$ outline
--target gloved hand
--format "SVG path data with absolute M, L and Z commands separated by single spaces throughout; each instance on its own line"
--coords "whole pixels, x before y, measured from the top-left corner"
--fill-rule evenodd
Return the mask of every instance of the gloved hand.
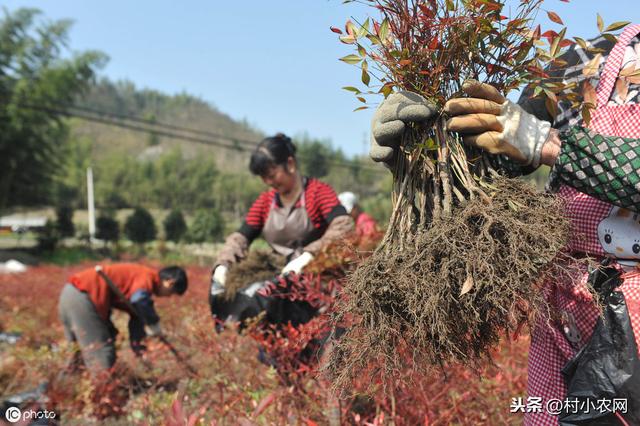
M 407 123 L 427 121 L 435 114 L 435 107 L 424 98 L 418 94 L 406 91 L 402 91 L 390 95 L 382 102 L 374 114 L 371 127 L 371 136 L 370 157 L 377 162 L 383 162 L 389 166 L 393 163 L 396 150 L 399 146 Z
M 162 336 L 163 334 L 162 327 L 161 327 L 159 322 L 158 322 L 154 324 L 147 325 L 146 328 L 147 335 L 154 337 Z
M 294 272 L 298 275 L 303 269 L 314 257 L 311 253 L 307 252 L 303 252 L 301 255 L 292 260 L 284 266 L 282 270 L 282 274 L 289 272 Z
M 210 292 L 211 296 L 216 296 L 224 292 L 224 286 L 225 286 L 228 269 L 225 265 L 218 265 L 214 270 L 211 280 L 211 285 Z
M 551 124 L 539 119 L 523 110 L 520 106 L 508 100 L 497 91 L 493 86 L 473 80 L 469 80 L 463 84 L 462 89 L 470 98 L 459 98 L 450 100 L 446 103 L 443 111 L 451 117 L 447 123 L 447 130 L 463 134 L 464 142 L 482 149 L 492 154 L 503 154 L 523 165 L 539 167 L 542 148 L 549 137 Z

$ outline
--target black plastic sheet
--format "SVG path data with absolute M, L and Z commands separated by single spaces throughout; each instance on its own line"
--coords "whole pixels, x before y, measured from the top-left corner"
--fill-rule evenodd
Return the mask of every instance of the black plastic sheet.
M 274 281 L 268 281 L 249 284 L 237 292 L 234 298 L 230 300 L 226 299 L 223 292 L 210 291 L 209 301 L 212 314 L 219 322 L 242 322 L 265 312 L 267 322 L 273 324 L 281 324 L 290 323 L 295 326 L 308 322 L 317 314 L 317 310 L 308 303 L 303 301 L 292 301 L 287 298 L 288 283 L 283 286 L 281 282 L 274 279 Z M 262 295 L 260 291 L 269 286 L 273 288 L 268 296 Z M 212 289 L 215 284 L 212 282 Z

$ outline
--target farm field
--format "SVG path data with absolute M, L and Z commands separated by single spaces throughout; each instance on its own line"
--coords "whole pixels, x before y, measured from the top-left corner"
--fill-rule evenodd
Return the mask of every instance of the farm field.
M 0 343 L 0 395 L 5 396 L 32 389 L 45 380 L 49 383 L 47 408 L 56 412 L 62 424 L 207 425 L 274 425 L 289 424 L 316 425 L 327 424 L 327 385 L 313 378 L 314 372 L 302 373 L 295 382 L 284 383 L 274 368 L 262 364 L 258 359 L 258 343 L 251 337 L 228 330 L 215 334 L 207 302 L 209 267 L 188 266 L 190 289 L 182 298 L 158 299 L 157 308 L 169 338 L 195 369 L 197 374 L 191 374 L 158 342 L 148 340 L 147 367 L 136 360 L 128 347 L 127 316 L 116 312 L 113 317 L 119 331 L 117 379 L 94 388 L 86 373 L 59 375 L 71 350 L 64 342 L 62 328 L 57 316 L 57 298 L 67 276 L 94 263 L 82 263 L 67 267 L 48 265 L 32 267 L 26 273 L 0 276 L 0 331 L 22 333 L 21 339 L 14 345 Z M 511 398 L 525 396 L 527 341 L 526 335 L 513 342 L 505 341 L 496 353 L 493 366 L 487 366 L 482 370 L 483 380 L 474 372 L 447 366 L 444 371 L 416 377 L 413 384 L 405 383 L 367 399 L 363 395 L 341 401 L 343 424 L 448 425 L 521 424 L 521 414 L 510 414 Z

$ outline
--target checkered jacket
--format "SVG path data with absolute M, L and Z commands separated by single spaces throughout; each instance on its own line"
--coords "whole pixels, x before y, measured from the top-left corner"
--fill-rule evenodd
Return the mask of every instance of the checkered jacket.
M 619 251 L 618 243 L 611 247 L 605 237 L 601 243 L 598 228 L 615 213 L 610 204 L 630 204 L 638 193 L 634 178 L 626 175 L 637 175 L 638 139 L 625 139 L 621 137 L 604 137 L 581 127 L 580 118 L 572 111 L 563 108 L 553 122 L 562 133 L 562 151 L 553 167 L 552 184 L 556 181 L 559 195 L 565 203 L 566 212 L 572 223 L 572 235 L 567 248 L 570 253 L 584 253 L 596 258 Z M 532 330 L 528 369 L 527 394 L 533 397 L 539 397 L 547 403 L 563 401 L 567 394 L 567 386 L 561 370 L 589 342 L 600 313 L 586 284 L 589 276 L 586 263 L 572 267 L 563 262 L 554 278 L 546 282 L 543 290 L 550 309 L 551 319 L 540 315 Z M 637 94 L 628 97 L 636 88 L 618 84 L 620 92 L 612 93 L 613 86 L 624 81 L 617 81 L 618 65 L 627 55 L 617 47 L 605 71 L 598 72 L 604 78 L 597 90 L 598 106 L 589 127 L 602 134 L 640 138 L 640 120 Z M 623 273 L 624 281 L 617 289 L 623 294 L 637 345 L 640 346 L 640 272 L 637 268 Z M 546 426 L 559 425 L 556 410 L 547 405 L 547 410 L 525 412 L 524 426 Z M 640 27 L 634 26 L 623 32 L 621 46 L 626 46 L 633 35 L 640 31 Z M 635 63 L 640 55 L 635 55 L 638 39 L 631 43 L 629 58 Z M 571 75 L 582 80 L 583 73 L 578 69 Z M 564 79 L 570 69 L 559 75 Z M 629 213 L 623 209 L 620 217 Z M 574 56 L 581 57 L 573 51 Z
M 610 203 L 640 213 L 640 140 L 599 135 L 584 128 L 580 112 L 571 108 L 570 103 L 560 102 L 557 117 L 551 117 L 542 100 L 531 98 L 531 91 L 524 91 L 519 102 L 524 109 L 542 119 L 553 123 L 553 127 L 559 130 L 562 142 L 561 151 L 550 173 L 548 187 L 552 191 L 557 190 L 562 183 L 594 197 Z M 598 84 L 600 74 L 613 43 L 602 37 L 587 42 L 595 47 L 603 50 L 598 72 L 593 76 L 584 76 L 583 69 L 597 54 L 588 52 L 576 45 L 561 57 L 569 64 L 561 69 L 549 69 L 550 77 L 561 77 L 565 83 L 575 82 L 580 86 L 587 78 L 595 89 Z M 609 102 L 619 104 L 640 102 L 640 84 L 629 84 L 624 100 L 617 89 Z M 635 64 L 636 69 L 640 69 L 640 38 L 636 37 L 626 51 L 622 69 Z M 520 175 L 530 173 L 534 169 L 522 169 L 501 156 L 496 165 L 511 175 Z

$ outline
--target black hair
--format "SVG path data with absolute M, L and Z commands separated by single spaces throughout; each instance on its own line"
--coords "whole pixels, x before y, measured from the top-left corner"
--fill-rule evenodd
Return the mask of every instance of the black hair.
M 185 270 L 180 267 L 176 266 L 171 266 L 163 268 L 159 272 L 159 276 L 162 281 L 167 280 L 174 280 L 173 288 L 173 292 L 179 295 L 183 295 L 186 291 L 188 287 L 188 279 Z
M 251 156 L 249 168 L 252 174 L 259 176 L 264 176 L 272 167 L 280 165 L 285 167 L 289 157 L 295 158 L 296 148 L 289 137 L 281 133 L 279 133 L 274 136 L 263 139 L 259 144 Z

